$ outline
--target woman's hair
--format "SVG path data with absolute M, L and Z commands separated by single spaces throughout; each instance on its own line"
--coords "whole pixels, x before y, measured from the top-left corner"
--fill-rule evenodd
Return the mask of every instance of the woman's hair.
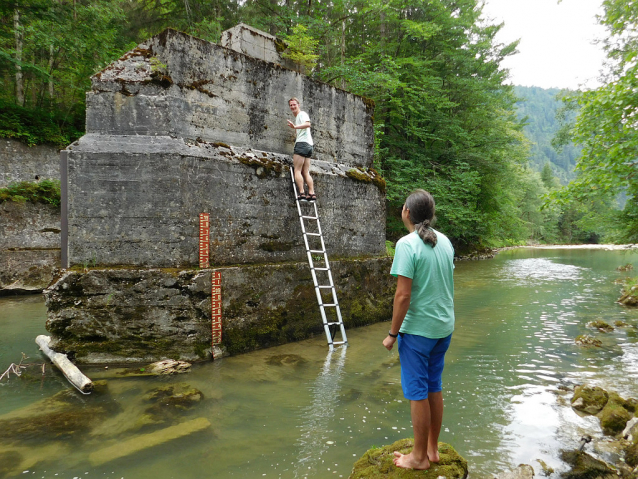
M 297 103 L 300 107 L 301 105 L 301 104 L 299 100 L 295 97 L 293 97 L 289 99 L 288 102 L 289 104 L 292 101 L 298 102 Z
M 425 190 L 419 189 L 411 193 L 406 200 L 405 205 L 409 212 L 409 219 L 415 225 L 417 233 L 424 243 L 429 244 L 434 248 L 437 243 L 437 237 L 431 226 L 435 221 L 435 201 L 431 194 Z

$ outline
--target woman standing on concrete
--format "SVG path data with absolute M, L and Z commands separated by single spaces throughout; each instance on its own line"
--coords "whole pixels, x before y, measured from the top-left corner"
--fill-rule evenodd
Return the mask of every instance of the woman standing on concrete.
M 439 462 L 438 441 L 443 415 L 442 382 L 441 378 L 445 354 L 449 346 L 454 327 L 453 280 L 453 266 L 454 251 L 451 243 L 447 237 L 431 227 L 435 212 L 434 198 L 425 190 L 416 190 L 407 199 L 402 210 L 402 220 L 410 233 L 397 242 L 391 274 L 398 278 L 391 327 L 382 344 L 390 351 L 397 340 L 401 365 L 401 382 L 405 398 L 409 400 L 414 433 L 414 450 L 407 456 L 395 451 L 395 466 L 410 469 L 428 469 L 431 462 Z
M 292 128 L 296 130 L 296 139 L 293 158 L 294 176 L 299 194 L 297 200 L 314 202 L 316 198 L 313 181 L 309 174 L 310 161 L 313 151 L 313 142 L 310 130 L 311 124 L 310 119 L 307 113 L 300 110 L 300 104 L 298 99 L 293 97 L 289 101 L 289 106 L 291 111 L 295 117 L 295 122 L 288 120 L 288 125 Z M 308 195 L 304 191 L 304 179 L 308 186 Z

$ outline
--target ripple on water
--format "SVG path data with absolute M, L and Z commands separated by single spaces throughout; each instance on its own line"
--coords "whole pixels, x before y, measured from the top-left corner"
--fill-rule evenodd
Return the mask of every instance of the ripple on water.
M 582 273 L 589 269 L 573 265 L 559 263 L 546 258 L 528 258 L 526 259 L 516 259 L 507 261 L 503 267 L 501 281 L 516 281 L 519 285 L 524 284 L 529 284 L 537 282 L 576 280 L 581 279 Z

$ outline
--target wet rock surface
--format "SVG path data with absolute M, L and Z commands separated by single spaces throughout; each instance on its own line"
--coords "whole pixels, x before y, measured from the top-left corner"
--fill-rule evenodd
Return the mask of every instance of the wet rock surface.
M 585 413 L 594 415 L 601 411 L 607 403 L 609 398 L 609 394 L 601 388 L 587 385 L 581 385 L 576 387 L 574 393 L 571 404 L 573 408 Z
M 619 475 L 616 469 L 611 467 L 604 462 L 594 458 L 585 452 L 576 450 L 574 451 L 563 451 L 560 458 L 571 466 L 570 470 L 561 474 L 561 478 L 566 479 L 617 479 Z
M 53 339 L 52 348 L 59 352 L 72 353 L 78 362 L 87 363 L 147 362 L 168 359 L 191 361 L 209 358 L 211 341 L 211 270 L 175 270 L 98 269 L 85 272 L 69 271 L 45 291 L 48 310 L 47 328 Z M 221 268 L 222 278 L 223 347 L 227 354 L 235 354 L 324 334 L 314 288 L 307 263 L 289 263 L 285 264 Z M 387 274 L 392 258 L 374 258 L 365 260 L 344 260 L 330 262 L 346 329 L 390 319 L 394 284 L 393 278 Z M 295 360 L 282 358 L 281 364 Z
M 404 454 L 408 453 L 414 448 L 413 439 L 403 439 L 385 447 L 369 449 L 355 464 L 349 479 L 368 479 L 393 478 L 400 479 L 419 478 L 436 479 L 442 476 L 448 479 L 465 479 L 468 474 L 468 462 L 453 449 L 449 444 L 439 443 L 440 462 L 431 464 L 430 468 L 424 471 L 408 470 L 396 467 L 393 462 L 394 451 L 398 451 Z

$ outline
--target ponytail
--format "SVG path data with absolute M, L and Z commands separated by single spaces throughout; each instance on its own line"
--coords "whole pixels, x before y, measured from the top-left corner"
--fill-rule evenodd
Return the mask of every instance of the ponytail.
M 415 226 L 415 230 L 423 242 L 435 247 L 437 243 L 437 236 L 431 226 L 435 220 L 435 203 L 432 195 L 424 190 L 416 190 L 407 198 L 405 204 L 409 211 L 409 216 L 410 220 Z

